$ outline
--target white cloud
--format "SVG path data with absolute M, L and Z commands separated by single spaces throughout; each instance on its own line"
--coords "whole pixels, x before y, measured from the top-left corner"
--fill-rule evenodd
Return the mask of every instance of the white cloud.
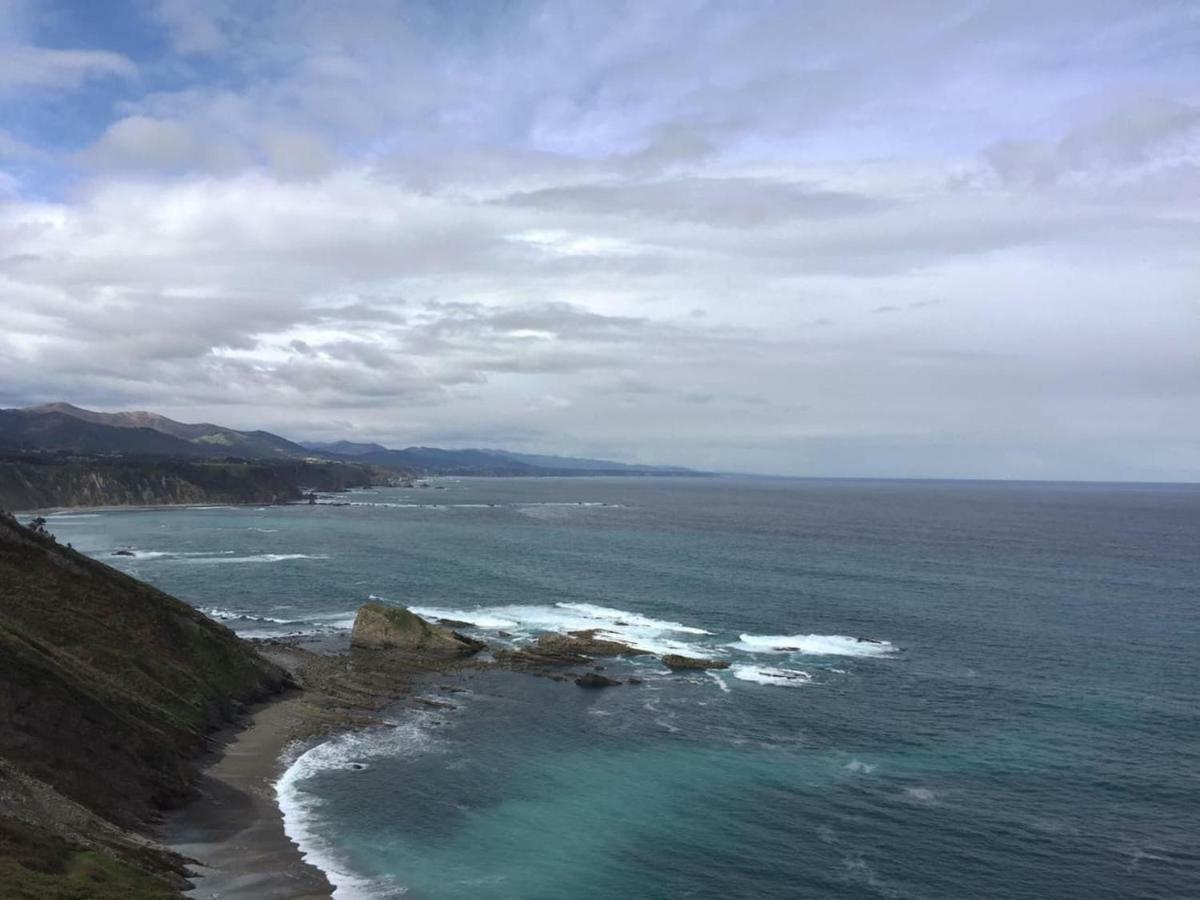
M 19 88 L 44 87 L 67 89 L 75 88 L 90 80 L 109 77 L 132 78 L 136 73 L 136 65 L 124 55 L 105 51 L 49 48 L 32 46 L 0 46 L 0 92 L 9 92 Z
M 834 4 L 636 6 L 621 20 L 592 3 L 498 7 L 461 22 L 439 8 L 384 4 L 282 4 L 272 15 L 164 2 L 158 9 L 175 42 L 169 78 L 126 93 L 89 147 L 69 159 L 84 179 L 60 200 L 0 199 L 0 369 L 0 403 L 65 399 L 111 407 L 134 406 L 317 437 L 356 436 L 398 443 L 516 444 L 515 449 L 618 454 L 647 461 L 810 474 L 1200 478 L 1182 448 L 1200 443 L 1195 247 L 1200 241 L 1200 158 L 1195 84 L 1181 76 L 1183 12 L 1116 3 L 1090 23 L 1053 4 L 1032 16 L 1008 5 L 929 2 L 888 7 L 867 18 Z

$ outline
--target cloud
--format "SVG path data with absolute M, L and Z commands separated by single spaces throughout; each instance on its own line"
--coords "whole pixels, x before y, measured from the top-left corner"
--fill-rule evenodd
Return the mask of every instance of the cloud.
M 0 94 L 22 88 L 39 87 L 65 89 L 76 88 L 91 80 L 116 77 L 131 78 L 136 74 L 136 66 L 130 59 L 118 53 L 90 50 L 73 50 L 31 46 L 7 46 L 0 53 Z
M 18 77 L 39 91 L 10 93 L 0 130 L 0 402 L 67 399 L 109 408 L 134 407 L 311 437 L 355 436 L 397 444 L 453 442 L 798 474 L 1198 477 L 1183 448 L 1199 442 L 1195 247 L 1200 241 L 1200 159 L 1190 7 L 1114 2 L 1088 17 L 1054 3 L 1030 11 L 999 3 L 917 2 L 891 5 L 866 17 L 840 4 L 660 5 L 525 2 L 457 11 L 452 5 L 379 2 L 196 5 L 170 1 L 150 5 L 117 44 L 81 7 L 0 19 L 0 86 Z

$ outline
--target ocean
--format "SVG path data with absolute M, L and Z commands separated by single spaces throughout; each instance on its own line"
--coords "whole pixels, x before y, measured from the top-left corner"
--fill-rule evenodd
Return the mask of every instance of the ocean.
M 294 759 L 277 787 L 289 833 L 338 886 L 338 897 L 473 898 L 946 898 L 1196 898 L 1200 890 L 1200 486 L 624 478 L 439 480 L 432 489 L 372 489 L 327 498 L 341 505 L 94 511 L 49 517 L 59 539 L 183 598 L 248 637 L 348 629 L 356 608 L 372 596 L 467 622 L 493 646 L 518 645 L 545 631 L 598 627 L 646 650 L 727 658 L 728 670 L 673 675 L 653 656 L 599 661 L 610 676 L 644 681 L 598 691 L 509 671 L 461 675 L 451 695 L 435 675 L 424 688 L 456 708 L 397 713 L 390 724 L 311 746 Z

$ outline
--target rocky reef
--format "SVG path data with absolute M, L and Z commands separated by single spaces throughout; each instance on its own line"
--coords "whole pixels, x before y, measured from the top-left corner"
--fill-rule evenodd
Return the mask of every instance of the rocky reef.
M 725 660 L 689 657 L 676 654 L 667 654 L 662 657 L 663 664 L 673 670 L 695 670 L 726 669 L 730 667 L 730 663 Z

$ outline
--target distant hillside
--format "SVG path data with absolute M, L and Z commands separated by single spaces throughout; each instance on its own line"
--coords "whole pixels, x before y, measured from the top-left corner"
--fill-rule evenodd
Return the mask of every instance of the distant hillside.
M 334 442 L 320 442 L 308 441 L 300 442 L 303 447 L 309 450 L 322 453 L 330 453 L 342 456 L 360 456 L 368 453 L 387 452 L 388 448 L 376 443 L 361 443 L 342 440 Z
M 678 467 L 641 466 L 601 460 L 515 453 L 509 451 L 473 449 L 451 450 L 427 447 L 410 447 L 403 449 L 365 449 L 376 445 L 357 444 L 353 453 L 340 455 L 359 461 L 398 468 L 426 475 L 501 476 L 569 476 L 622 475 L 696 476 L 706 474 Z M 328 452 L 337 453 L 337 444 L 319 445 Z
M 212 454 L 210 450 L 147 427 L 117 427 L 91 422 L 60 412 L 30 413 L 23 410 L 0 410 L 0 450 L 66 450 L 85 453 L 109 453 L 193 457 Z
M 24 418 L 23 424 L 10 416 L 0 422 L 0 441 L 13 428 L 17 430 L 28 449 L 56 449 L 101 452 L 110 447 L 118 452 L 194 456 L 235 456 L 247 458 L 303 458 L 312 454 L 300 445 L 266 431 L 240 431 L 208 423 L 186 424 L 149 412 L 102 413 L 80 408 L 67 403 L 52 403 L 40 406 L 2 412 Z M 166 443 L 153 435 L 165 435 L 175 439 L 176 443 Z M 104 429 L 120 429 L 129 433 L 125 436 L 109 432 Z M 87 423 L 96 427 L 89 429 L 76 423 Z M 55 423 L 48 431 L 46 422 Z
M 0 516 L 0 895 L 17 898 L 52 897 L 155 898 L 177 896 L 184 862 L 122 829 L 141 828 L 161 810 L 177 806 L 190 796 L 196 776 L 193 760 L 205 746 L 208 732 L 250 703 L 277 693 L 287 684 L 287 676 L 227 629 L 180 601 Z
M 561 476 L 614 475 L 694 476 L 707 474 L 680 467 L 637 465 L 607 460 L 521 453 L 496 449 L 447 449 L 417 446 L 393 450 L 376 443 L 346 441 L 297 443 L 266 431 L 241 431 L 209 423 L 185 424 L 151 412 L 101 413 L 62 402 L 27 408 L 0 410 L 0 452 L 65 452 L 79 454 L 198 459 L 291 460 L 320 458 L 363 463 L 421 475 L 505 476 Z
M 535 467 L 516 461 L 477 450 L 449 450 L 425 447 L 410 447 L 402 450 L 385 450 L 359 454 L 352 458 L 380 465 L 401 468 L 422 474 L 435 475 L 536 475 L 545 473 Z
M 575 471 L 605 472 L 610 471 L 616 475 L 632 471 L 640 473 L 675 474 L 699 474 L 695 470 L 674 466 L 649 466 L 597 459 L 522 453 L 496 449 L 487 449 L 482 451 L 543 469 L 559 469 Z
M 29 454 L 0 457 L 0 508 L 24 510 L 55 507 L 230 503 L 264 504 L 300 500 L 304 490 L 333 491 L 392 482 L 397 476 L 368 464 L 346 461 L 236 461 L 135 457 L 100 457 L 65 454 Z

